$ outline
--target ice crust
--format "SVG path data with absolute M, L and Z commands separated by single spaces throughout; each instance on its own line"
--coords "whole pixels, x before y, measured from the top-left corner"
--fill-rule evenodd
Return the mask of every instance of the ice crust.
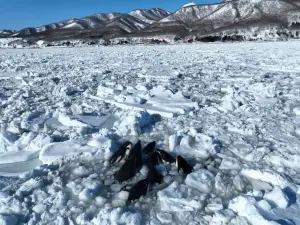
M 269 43 L 244 43 L 143 46 L 80 48 L 2 49 L 0 56 L 0 224 L 102 224 L 124 224 L 140 225 L 148 224 L 231 225 L 267 224 L 300 225 L 299 177 L 300 167 L 300 119 L 299 100 L 300 46 L 297 41 Z M 134 141 L 141 140 L 144 145 L 151 141 L 156 141 L 159 148 L 168 151 L 174 156 L 179 154 L 185 158 L 194 170 L 189 176 L 178 172 L 174 164 L 166 163 L 155 167 L 164 176 L 163 183 L 152 185 L 147 195 L 131 203 L 126 203 L 130 187 L 147 176 L 147 166 L 143 167 L 132 180 L 120 184 L 115 181 L 114 174 L 122 163 L 110 165 L 108 159 L 123 141 Z

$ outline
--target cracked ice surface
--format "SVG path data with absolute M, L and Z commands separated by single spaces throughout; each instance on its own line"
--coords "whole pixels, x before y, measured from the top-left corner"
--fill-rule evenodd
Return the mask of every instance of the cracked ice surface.
M 0 63 L 0 224 L 189 224 L 193 225 L 234 224 L 238 225 L 255 224 L 299 224 L 300 200 L 299 196 L 300 170 L 300 42 L 241 43 L 185 45 L 129 46 L 87 48 L 1 49 Z M 149 192 L 139 200 L 126 205 L 129 187 L 145 177 L 146 168 L 142 169 L 133 179 L 120 184 L 116 182 L 113 176 L 121 164 L 110 166 L 107 160 L 122 141 L 129 140 L 134 142 L 140 139 L 144 144 L 155 140 L 160 148 L 170 151 L 174 155 L 181 154 L 193 167 L 194 171 L 187 176 L 178 174 L 174 164 L 159 165 L 158 170 L 165 177 L 162 184 L 152 186 Z

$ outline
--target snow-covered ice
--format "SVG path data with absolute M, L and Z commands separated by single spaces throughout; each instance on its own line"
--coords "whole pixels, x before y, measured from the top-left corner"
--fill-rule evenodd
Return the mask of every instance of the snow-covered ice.
M 212 192 L 214 177 L 214 173 L 213 175 L 210 171 L 202 169 L 200 169 L 187 175 L 185 182 L 187 185 L 196 189 L 203 193 L 208 193 Z
M 123 224 L 142 225 L 146 224 L 235 225 L 263 224 L 300 225 L 300 116 L 300 54 L 300 43 L 296 41 L 269 43 L 227 43 L 184 45 L 134 46 L 21 49 L 2 49 L 0 56 L 0 224 Z M 168 151 L 174 156 L 179 154 L 184 157 L 194 170 L 188 175 L 178 173 L 174 164 L 159 165 L 155 168 L 164 176 L 162 184 L 152 184 L 147 194 L 134 202 L 127 203 L 129 188 L 146 177 L 148 169 L 145 165 L 131 180 L 119 184 L 113 176 L 121 164 L 110 165 L 108 159 L 123 141 L 134 141 L 141 140 L 143 145 L 151 141 L 156 141 L 158 148 Z
M 277 186 L 275 186 L 273 190 L 268 193 L 267 192 L 264 196 L 264 199 L 268 200 L 271 204 L 273 204 L 278 207 L 281 208 L 286 208 L 288 206 L 289 200 L 285 193 Z
M 179 184 L 175 182 L 173 183 L 163 190 L 158 192 L 158 202 L 160 205 L 162 211 L 169 211 L 173 212 L 182 211 L 192 211 L 201 209 L 205 200 L 206 196 L 198 192 L 197 190 L 189 188 L 189 187 L 183 184 Z

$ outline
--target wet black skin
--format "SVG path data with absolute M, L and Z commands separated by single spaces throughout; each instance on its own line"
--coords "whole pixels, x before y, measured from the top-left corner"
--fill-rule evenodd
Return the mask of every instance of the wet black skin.
M 159 153 L 155 151 L 156 152 L 154 152 L 148 157 L 147 162 L 148 168 L 151 166 L 159 165 L 162 160 Z
M 148 143 L 143 149 L 143 151 L 142 149 L 143 154 L 149 154 L 153 153 L 155 149 L 156 143 L 155 141 Z
M 135 157 L 130 157 L 132 158 L 128 158 L 126 161 L 120 168 L 116 173 L 115 176 L 116 180 L 121 183 L 122 182 L 126 181 L 132 178 L 136 175 L 136 161 Z
M 176 163 L 176 167 L 177 165 L 178 172 L 181 171 L 185 174 L 188 174 L 192 172 L 192 168 L 187 162 L 184 158 L 179 155 L 177 158 Z
M 156 149 L 156 151 L 160 154 L 160 158 L 161 157 L 163 161 L 170 163 L 174 163 L 176 161 L 174 157 L 165 151 L 160 149 Z
M 161 184 L 163 180 L 163 176 L 158 173 L 155 167 L 156 166 L 152 166 L 148 168 L 150 169 L 149 170 L 147 176 L 147 177 L 151 185 L 152 184 L 157 183 Z
M 127 201 L 131 201 L 137 199 L 138 199 L 142 196 L 146 195 L 148 190 L 149 184 L 150 183 L 148 179 L 144 179 L 138 182 L 131 188 L 129 192 L 129 196 Z
M 141 141 L 139 140 L 132 148 L 129 153 L 128 158 L 134 157 L 136 161 L 135 164 L 136 162 L 136 168 L 138 168 L 142 166 L 143 164 L 142 156 L 142 152 L 141 149 L 142 151 Z

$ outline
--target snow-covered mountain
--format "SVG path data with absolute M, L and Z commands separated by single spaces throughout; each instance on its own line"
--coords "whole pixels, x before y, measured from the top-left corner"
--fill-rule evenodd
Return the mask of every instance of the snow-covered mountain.
M 289 22 L 294 19 L 298 16 L 300 17 L 299 10 L 299 5 L 300 1 L 290 0 L 236 0 L 234 1 L 226 1 L 216 4 L 208 4 L 204 5 L 188 4 L 184 6 L 172 14 L 159 21 L 161 23 L 173 21 L 182 21 L 185 23 L 190 24 L 194 22 L 199 20 L 203 20 L 207 21 L 212 20 L 236 22 L 238 20 L 258 20 L 268 18 L 276 18 L 283 21 Z
M 71 19 L 35 28 L 26 28 L 12 35 L 18 37 L 34 36 L 40 38 L 48 37 L 52 32 L 61 39 L 78 38 L 79 33 L 83 31 L 89 35 L 106 38 L 119 37 L 136 37 L 147 36 L 151 37 L 159 35 L 170 35 L 184 37 L 195 37 L 200 38 L 209 36 L 210 37 L 239 36 L 243 39 L 251 37 L 284 35 L 290 37 L 299 37 L 300 27 L 300 0 L 232 0 L 214 4 L 200 4 L 190 3 L 186 4 L 173 13 L 157 8 L 146 10 L 139 9 L 126 14 L 118 13 L 96 14 L 79 19 Z
M 1 30 L 0 31 L 0 37 L 6 37 L 11 35 L 16 31 L 11 30 L 3 29 Z
M 137 18 L 130 15 L 125 14 L 118 17 L 113 20 L 110 20 L 106 25 L 106 27 L 110 27 L 114 26 L 124 30 L 128 32 L 129 33 L 142 29 L 148 26 L 149 24 Z
M 199 35 L 214 35 L 229 32 L 230 35 L 237 34 L 243 35 L 248 32 L 257 34 L 257 30 L 265 31 L 273 28 L 273 32 L 282 31 L 286 29 L 293 30 L 298 24 L 300 20 L 300 12 L 299 5 L 300 1 L 290 0 L 237 0 L 233 1 L 226 1 L 216 4 L 199 5 L 191 4 L 186 5 L 175 12 L 164 18 L 154 25 L 157 27 L 164 27 L 171 26 L 179 21 L 189 27 L 190 34 Z
M 4 29 L 0 30 L 0 34 L 11 34 L 15 31 L 11 30 Z
M 167 17 L 171 13 L 164 10 L 157 8 L 153 8 L 155 9 L 145 10 L 134 10 L 128 14 L 143 21 L 149 24 L 151 24 L 160 20 L 163 18 Z
M 222 6 L 227 3 L 221 3 L 221 4 L 201 5 L 192 5 L 184 6 L 174 13 L 161 20 L 160 23 L 168 22 L 181 21 L 187 24 L 189 24 L 200 19 L 201 19 L 209 14 L 210 14 L 222 7 Z
M 182 6 L 182 8 L 192 6 L 194 6 L 198 4 L 191 2 L 193 3 L 189 3 Z
M 88 30 L 103 29 L 112 27 L 123 30 L 129 33 L 142 29 L 148 26 L 153 23 L 158 21 L 171 14 L 170 12 L 157 8 L 153 9 L 147 10 L 135 10 L 127 14 L 115 13 L 110 13 L 106 14 L 102 13 L 96 14 L 79 19 L 75 18 L 34 28 L 25 28 L 15 33 L 13 36 L 28 36 L 44 32 L 48 32 L 52 30 L 62 29 L 83 30 Z

